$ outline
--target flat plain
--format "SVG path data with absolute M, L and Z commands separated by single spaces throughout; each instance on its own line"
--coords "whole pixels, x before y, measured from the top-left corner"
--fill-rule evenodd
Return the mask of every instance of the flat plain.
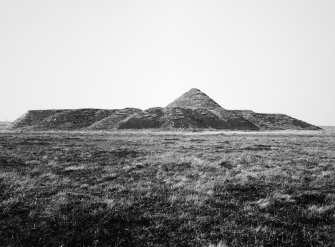
M 322 131 L 227 132 L 162 132 L 156 131 L 92 132 L 16 132 L 4 130 L 0 132 L 0 245 L 9 246 L 212 246 L 335 246 L 335 128 L 326 128 Z

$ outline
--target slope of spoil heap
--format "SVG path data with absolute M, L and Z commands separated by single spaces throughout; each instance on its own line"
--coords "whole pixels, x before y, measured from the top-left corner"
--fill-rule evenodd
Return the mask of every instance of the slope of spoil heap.
M 134 114 L 142 112 L 142 110 L 134 108 L 127 108 L 123 109 L 117 109 L 113 110 L 112 109 L 113 113 L 107 117 L 102 119 L 102 120 L 96 122 L 90 126 L 85 129 L 87 130 L 108 130 L 115 129 L 118 123 L 123 120 L 130 116 L 134 115 Z
M 241 130 L 267 130 L 300 129 L 317 130 L 321 128 L 283 114 L 265 114 L 244 110 L 228 110 L 223 108 L 216 102 L 207 95 L 198 89 L 193 88 L 182 95 L 164 108 L 160 107 L 150 108 L 144 111 L 135 108 L 115 109 L 111 110 L 93 109 L 63 110 L 40 110 L 30 111 L 17 120 L 11 125 L 11 129 L 36 130 L 40 131 L 51 130 L 88 130 L 86 131 L 97 130 L 130 129 L 155 129 L 159 128 L 164 129 L 218 129 Z
M 37 124 L 42 121 L 46 118 L 55 114 L 60 113 L 67 110 L 31 110 L 29 111 L 20 117 L 11 124 L 10 128 L 15 129 L 26 128 L 31 127 Z
M 35 128 L 39 130 L 47 130 L 51 129 L 56 130 L 80 130 L 87 127 L 100 120 L 108 116 L 114 112 L 110 110 L 90 109 L 79 109 L 77 110 L 71 110 L 62 112 L 48 117 L 37 124 Z
M 250 110 L 233 110 L 231 111 L 235 113 L 233 114 L 239 115 L 244 118 L 248 120 L 258 126 L 262 130 L 276 130 L 295 129 L 300 130 L 298 129 L 305 130 L 320 130 L 321 128 L 317 126 L 312 125 L 303 121 L 297 119 L 284 114 L 274 114 L 256 113 Z
M 46 110 L 30 111 L 26 114 L 21 117 L 12 124 L 10 128 L 12 129 L 35 130 L 39 131 L 52 130 L 60 130 L 67 131 L 72 130 L 99 129 L 108 129 L 111 124 L 111 118 L 115 118 L 119 119 L 117 122 L 137 112 L 142 111 L 138 109 L 127 108 L 125 109 L 110 110 L 96 109 L 87 109 L 65 110 Z M 106 119 L 106 122 L 99 122 L 104 119 Z
M 120 122 L 117 127 L 119 129 L 132 129 L 155 128 L 162 128 L 166 129 L 177 128 L 186 128 L 190 129 L 202 128 L 227 129 L 227 124 L 217 116 L 211 112 L 205 109 L 193 109 L 176 107 L 170 108 L 163 108 L 158 107 L 154 108 L 150 108 L 144 111 L 134 115 Z

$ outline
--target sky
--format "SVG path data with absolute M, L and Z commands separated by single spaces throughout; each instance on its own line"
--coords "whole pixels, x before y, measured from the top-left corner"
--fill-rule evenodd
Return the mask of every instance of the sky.
M 144 109 L 156 106 L 165 106 L 191 88 L 199 88 L 226 109 L 249 109 L 256 112 L 273 113 L 283 113 L 316 125 L 335 125 L 335 0 L 236 0 L 232 1 L 218 0 L 106 0 L 0 0 L 0 121 L 13 120 L 31 109 L 62 109 L 95 108 L 110 109 L 132 107 Z

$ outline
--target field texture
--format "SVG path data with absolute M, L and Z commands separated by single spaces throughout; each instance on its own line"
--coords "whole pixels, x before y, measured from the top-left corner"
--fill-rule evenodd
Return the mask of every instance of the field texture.
M 227 132 L 171 133 L 149 132 L 34 132 L 26 133 L 0 132 L 0 246 L 213 246 L 335 246 L 335 131 L 328 130 L 321 132 L 269 132 L 257 133 Z

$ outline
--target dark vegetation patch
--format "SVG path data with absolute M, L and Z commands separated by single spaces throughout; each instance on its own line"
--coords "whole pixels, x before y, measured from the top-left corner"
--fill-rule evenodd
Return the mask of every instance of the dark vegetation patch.
M 244 150 L 257 151 L 261 151 L 266 150 L 264 151 L 270 150 L 273 148 L 269 145 L 266 145 L 259 144 L 250 146 L 244 148 Z
M 189 142 L 193 142 L 200 143 L 205 142 L 205 140 L 203 139 L 198 139 L 194 138 L 189 140 L 191 141 Z
M 334 136 L 314 136 L 260 135 L 256 137 L 252 135 L 202 135 L 198 138 L 187 136 L 157 136 L 148 134 L 106 133 L 97 135 L 78 133 L 3 133 L 0 137 L 0 229 L 1 245 L 6 246 L 215 246 L 220 242 L 230 246 L 333 246 L 335 242 L 335 170 L 334 161 L 335 155 Z M 166 142 L 174 142 L 167 145 L 160 145 Z M 277 149 L 272 149 L 274 142 Z

